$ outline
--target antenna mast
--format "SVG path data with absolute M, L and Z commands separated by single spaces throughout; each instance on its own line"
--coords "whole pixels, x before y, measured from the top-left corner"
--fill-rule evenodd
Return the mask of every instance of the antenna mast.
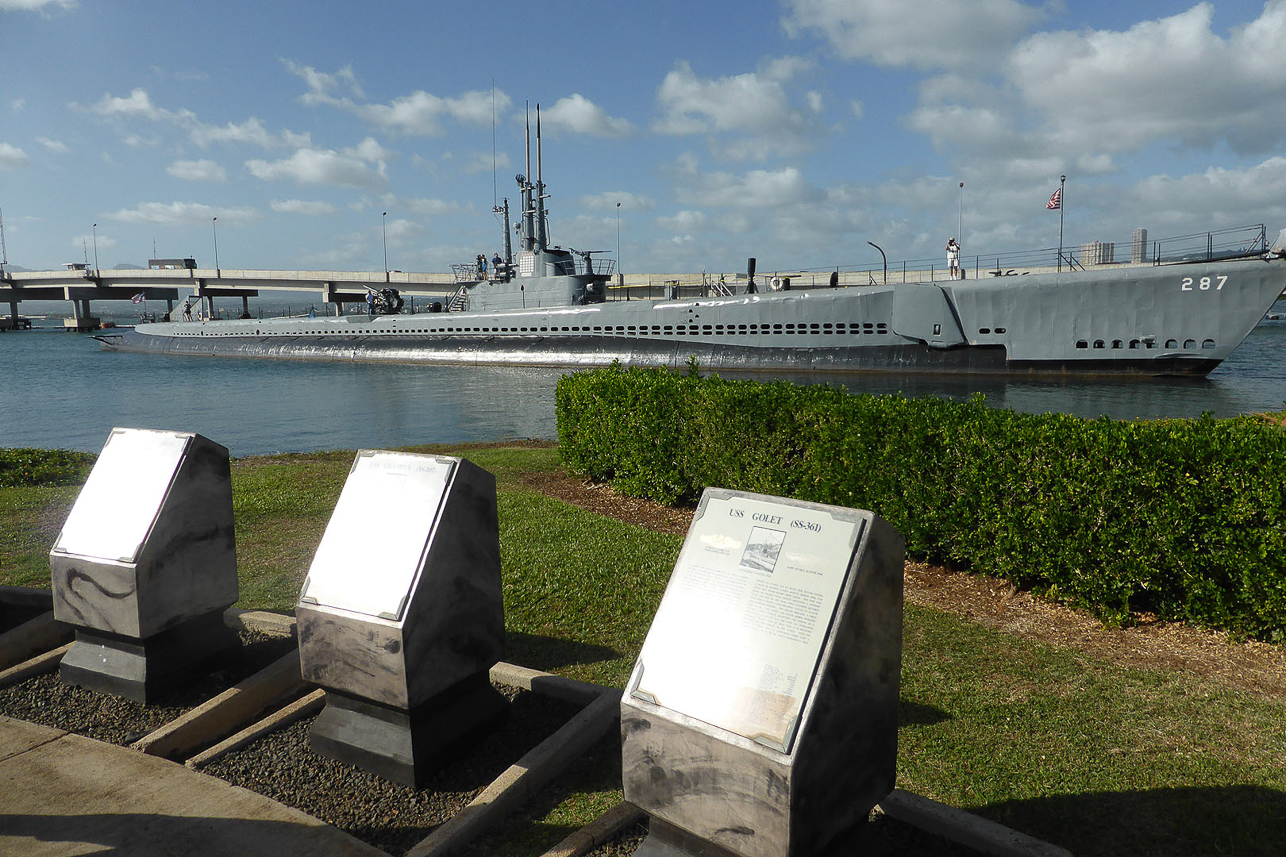
M 8 264 L 7 257 L 7 250 L 4 237 L 3 214 L 2 210 L 0 210 L 0 269 L 1 269 Z
M 495 104 L 495 93 L 494 80 L 493 78 L 491 89 L 491 101 L 493 148 L 493 212 L 497 210 L 497 202 L 498 196 L 496 172 L 497 164 L 496 149 L 497 151 L 496 127 Z M 508 224 L 506 224 L 506 232 L 508 228 Z
M 536 191 L 537 243 L 540 249 L 544 250 L 548 244 L 546 213 L 544 209 L 545 187 L 543 180 L 543 167 L 542 144 L 540 116 L 540 106 L 538 102 L 536 111 L 537 117 L 537 172 Z

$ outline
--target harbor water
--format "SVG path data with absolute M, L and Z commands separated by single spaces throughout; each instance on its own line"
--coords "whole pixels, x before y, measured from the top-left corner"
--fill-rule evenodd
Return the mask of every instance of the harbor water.
M 329 449 L 382 448 L 431 443 L 487 442 L 526 438 L 555 439 L 554 389 L 562 369 L 367 364 L 148 355 L 104 352 L 90 336 L 65 333 L 60 328 L 0 333 L 0 447 L 43 447 L 98 451 L 114 426 L 196 431 L 228 447 L 234 456 Z M 1030 412 L 1062 412 L 1084 417 L 1139 418 L 1194 417 L 1208 411 L 1218 417 L 1286 408 L 1286 320 L 1264 320 L 1226 362 L 1204 380 L 1156 380 L 1095 383 L 1010 381 L 997 378 L 885 375 L 789 376 L 793 382 L 841 384 L 855 391 L 964 399 L 981 392 L 990 405 Z

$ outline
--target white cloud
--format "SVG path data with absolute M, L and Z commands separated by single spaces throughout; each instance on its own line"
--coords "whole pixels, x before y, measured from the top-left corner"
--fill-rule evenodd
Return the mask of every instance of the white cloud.
M 14 111 L 22 111 L 25 107 L 25 99 L 19 98 L 10 101 L 10 109 Z
M 36 141 L 50 151 L 61 154 L 69 152 L 69 148 L 63 142 L 44 137 L 37 137 Z
M 842 59 L 867 60 L 881 66 L 932 69 L 988 68 L 1008 52 L 1013 43 L 1044 15 L 1042 10 L 1014 0 L 918 0 L 913 4 L 891 0 L 794 0 L 787 4 L 789 10 L 782 22 L 789 35 L 798 36 L 806 32 L 823 36 Z
M 655 221 L 660 228 L 673 232 L 689 233 L 703 231 L 709 219 L 704 211 L 682 210 L 672 216 L 658 217 Z
M 147 90 L 140 87 L 132 90 L 128 96 L 114 96 L 107 92 L 95 105 L 85 108 L 73 103 L 72 108 L 83 109 L 123 125 L 125 121 L 144 119 L 172 125 L 187 131 L 192 142 L 203 149 L 217 143 L 249 144 L 268 149 L 285 147 L 306 148 L 312 144 L 309 133 L 298 134 L 287 129 L 277 133 L 270 132 L 259 118 L 253 116 L 241 123 L 228 122 L 222 125 L 202 123 L 193 111 L 186 109 L 170 110 L 155 104 Z M 125 138 L 126 144 L 135 145 L 142 139 L 134 129 Z
M 765 65 L 773 71 L 769 74 L 749 73 L 713 79 L 702 79 L 695 75 L 687 62 L 680 62 L 667 74 L 658 91 L 657 100 L 665 115 L 653 128 L 659 133 L 679 135 L 698 134 L 731 135 L 731 140 L 718 147 L 726 156 L 741 159 L 798 154 L 812 149 L 812 138 L 822 133 L 813 117 L 791 106 L 780 75 L 801 66 L 778 60 Z M 819 99 L 805 95 L 811 114 Z
M 167 167 L 166 172 L 173 177 L 185 180 L 194 181 L 225 182 L 227 178 L 226 171 L 222 166 L 211 160 L 180 160 L 174 162 Z
M 512 167 L 512 163 L 507 153 L 473 152 L 461 157 L 458 161 L 458 170 L 467 175 L 489 172 L 494 168 L 498 171 L 509 171 Z
M 584 208 L 594 211 L 614 211 L 619 202 L 623 212 L 649 210 L 655 208 L 655 201 L 650 197 L 626 191 L 611 191 L 582 196 L 579 201 Z
M 314 184 L 347 186 L 380 192 L 389 184 L 385 172 L 385 161 L 389 153 L 371 138 L 366 138 L 357 147 L 339 152 L 333 150 L 299 149 L 289 158 L 270 162 L 258 159 L 247 161 L 246 166 L 253 175 L 262 180 L 290 180 L 300 184 Z M 375 161 L 375 170 L 368 164 Z
M 336 210 L 334 205 L 323 201 L 307 201 L 296 199 L 288 200 L 273 200 L 270 204 L 271 210 L 282 213 L 316 216 L 333 214 Z
M 1026 104 L 1041 115 L 1052 145 L 1075 152 L 1136 150 L 1160 139 L 1205 149 L 1225 140 L 1239 153 L 1266 153 L 1286 141 L 1286 35 L 1286 0 L 1269 0 L 1258 19 L 1234 29 L 1226 39 L 1212 32 L 1214 6 L 1203 2 L 1178 15 L 1137 24 L 1124 31 L 1049 32 L 1033 36 L 1017 47 L 1008 63 L 1008 76 Z
M 482 125 L 490 122 L 492 111 L 490 91 L 473 91 L 454 98 L 444 98 L 421 91 L 416 91 L 407 96 L 398 97 L 387 104 L 361 104 L 343 103 L 339 104 L 369 122 L 380 127 L 417 135 L 437 135 L 445 133 L 440 121 L 445 117 L 475 125 Z M 502 93 L 496 92 L 496 110 L 508 108 L 509 98 Z
M 402 218 L 388 220 L 386 226 L 388 239 L 390 246 L 403 246 L 413 243 L 418 243 L 425 233 L 423 227 L 409 220 Z
M 470 91 L 455 97 L 441 97 L 419 90 L 382 104 L 366 102 L 364 94 L 356 83 L 351 67 L 347 65 L 335 74 L 320 72 L 310 66 L 303 66 L 288 60 L 283 60 L 288 71 L 304 80 L 309 90 L 298 99 L 308 106 L 326 105 L 343 109 L 381 128 L 413 135 L 439 135 L 443 133 L 442 120 L 448 118 L 474 125 L 490 123 L 493 113 L 493 91 Z M 494 94 L 494 111 L 505 111 L 512 100 L 498 89 Z
M 10 168 L 23 167 L 29 165 L 30 159 L 22 149 L 7 143 L 0 143 L 0 168 Z
M 1122 203 L 1128 210 L 1156 212 L 1155 218 L 1167 226 L 1173 220 L 1174 228 L 1185 229 L 1192 211 L 1202 212 L 1209 229 L 1245 225 L 1247 211 L 1263 212 L 1276 217 L 1268 237 L 1286 220 L 1286 157 L 1275 156 L 1245 168 L 1210 167 L 1204 171 L 1175 178 L 1165 175 L 1156 175 L 1141 180 L 1128 190 L 1125 200 L 1113 200 L 1113 207 Z M 1153 236 L 1159 237 L 1154 223 Z
M 75 9 L 77 5 L 76 0 L 0 0 L 0 12 L 9 11 L 44 11 L 49 8 L 55 7 L 65 10 Z
M 301 66 L 291 60 L 282 60 L 288 71 L 304 80 L 309 89 L 300 99 L 302 103 L 309 105 L 323 103 L 332 103 L 339 97 L 333 94 L 340 90 L 344 90 L 359 98 L 365 97 L 349 64 L 333 74 L 321 72 L 310 66 Z
M 182 122 L 195 120 L 195 114 L 187 110 L 171 111 L 155 105 L 147 91 L 141 87 L 132 89 L 128 96 L 122 97 L 105 93 L 97 103 L 87 108 L 90 112 L 107 117 L 144 118 L 156 121 L 169 121 Z
M 73 237 L 69 242 L 71 246 L 78 250 L 86 248 L 92 253 L 94 249 L 110 249 L 117 246 L 117 241 L 109 236 L 101 233 L 95 237 L 92 232 L 90 233 Z
M 768 209 L 819 201 L 824 198 L 824 192 L 809 183 L 798 168 L 792 166 L 773 171 L 753 170 L 740 177 L 724 172 L 688 176 L 688 182 L 680 182 L 676 195 L 680 202 L 686 205 L 710 207 L 732 207 L 750 209 Z
M 191 124 L 189 130 L 190 136 L 194 143 L 204 149 L 214 143 L 247 143 L 267 149 L 285 146 L 300 148 L 307 147 L 312 141 L 307 133 L 297 134 L 285 129 L 279 134 L 270 133 L 258 117 L 252 117 L 241 123 L 228 122 L 221 126 L 211 125 L 196 122 Z
M 633 133 L 633 126 L 625 119 L 611 117 L 600 107 L 577 92 L 569 96 L 558 100 L 553 106 L 542 111 L 542 118 L 550 125 L 563 128 L 575 133 L 603 137 L 623 137 Z
M 259 212 L 251 207 L 213 207 L 201 203 L 177 202 L 170 203 L 150 202 L 140 204 L 132 209 L 122 209 L 109 215 L 109 218 L 129 223 L 175 225 L 210 224 L 215 216 L 223 223 L 234 225 L 247 223 L 259 218 Z
M 456 203 L 436 199 L 424 198 L 401 199 L 394 198 L 386 201 L 386 205 L 390 208 L 401 208 L 421 216 L 434 216 L 452 213 L 460 210 L 460 206 Z

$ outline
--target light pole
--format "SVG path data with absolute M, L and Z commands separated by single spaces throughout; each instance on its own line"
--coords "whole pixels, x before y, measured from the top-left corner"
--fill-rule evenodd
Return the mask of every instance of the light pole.
M 959 206 L 958 211 L 957 238 L 957 243 L 961 243 L 963 239 L 962 232 L 962 208 L 963 192 L 964 182 L 959 182 Z
M 389 273 L 389 268 L 387 258 L 387 244 L 386 223 L 387 211 L 382 212 L 382 225 L 384 261 L 384 268 L 386 276 L 386 282 L 390 280 Z
M 95 258 L 95 274 L 97 275 L 99 269 L 99 265 L 97 253 L 96 236 L 96 223 L 93 223 L 93 230 L 94 256 Z
M 618 283 L 623 287 L 623 271 L 620 256 L 620 214 L 621 202 L 616 202 L 616 255 L 617 263 Z
M 213 216 L 212 219 L 214 258 L 216 266 L 216 276 L 219 276 L 218 247 L 217 249 L 217 216 Z

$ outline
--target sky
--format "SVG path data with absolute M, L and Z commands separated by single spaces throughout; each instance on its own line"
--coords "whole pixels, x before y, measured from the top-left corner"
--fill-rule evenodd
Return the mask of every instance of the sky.
M 1057 247 L 1061 214 L 1045 207 L 1064 174 L 1063 244 L 1129 240 L 1136 226 L 1159 238 L 1264 223 L 1271 239 L 1286 222 L 1286 2 L 931 0 L 652 0 L 648 3 L 574 2 L 253 2 L 190 3 L 95 0 L 0 0 L 0 205 L 8 264 L 38 271 L 85 260 L 106 268 L 186 255 L 225 269 L 370 270 L 393 270 L 437 272 L 502 248 L 503 224 L 492 208 L 507 196 L 517 219 L 516 173 L 525 172 L 524 117 L 540 106 L 551 240 L 560 246 L 606 251 L 626 274 L 742 270 L 753 255 L 761 271 L 879 265 L 877 243 L 891 260 L 939 258 L 948 237 L 959 235 L 965 256 Z

